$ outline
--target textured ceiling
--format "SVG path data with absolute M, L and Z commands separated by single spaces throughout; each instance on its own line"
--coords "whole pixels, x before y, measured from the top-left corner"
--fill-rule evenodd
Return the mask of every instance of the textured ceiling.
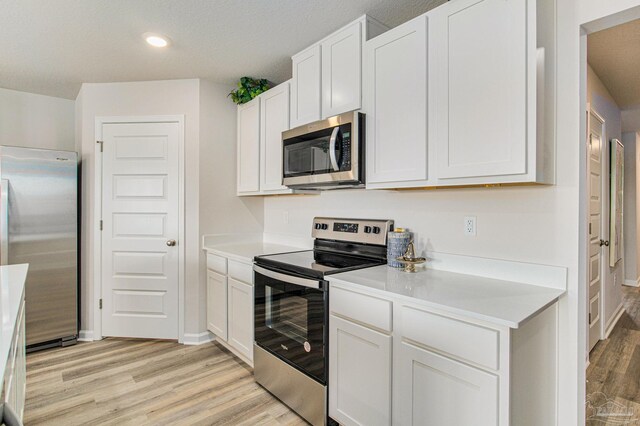
M 588 54 L 588 62 L 607 88 L 618 105 L 622 109 L 640 106 L 640 19 L 589 35 L 587 44 Z
M 106 82 L 190 78 L 206 78 L 216 82 L 233 84 L 241 76 L 265 77 L 274 82 L 284 81 L 291 76 L 290 56 L 365 13 L 392 27 L 408 20 L 444 2 L 439 0 L 43 0 L 0 0 L 0 87 L 74 99 L 82 82 Z M 162 50 L 149 47 L 141 37 L 143 32 L 159 32 L 171 38 L 172 47 Z

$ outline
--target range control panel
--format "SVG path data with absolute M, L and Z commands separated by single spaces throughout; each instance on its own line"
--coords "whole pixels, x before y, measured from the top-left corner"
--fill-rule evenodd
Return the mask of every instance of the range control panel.
M 332 218 L 320 217 L 315 217 L 313 223 L 312 236 L 315 238 L 362 243 L 380 245 L 387 245 L 387 233 L 394 228 L 394 220 L 377 220 Z

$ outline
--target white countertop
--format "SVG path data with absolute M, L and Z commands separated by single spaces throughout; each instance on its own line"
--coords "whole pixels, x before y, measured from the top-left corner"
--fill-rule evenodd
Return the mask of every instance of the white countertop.
M 0 309 L 2 321 L 2 326 L 0 340 L 0 379 L 4 376 L 12 341 L 14 335 L 20 307 L 21 301 L 24 296 L 25 281 L 28 269 L 28 264 L 20 264 L 16 265 L 0 266 Z
M 534 285 L 439 270 L 424 269 L 414 273 L 408 273 L 385 266 L 379 266 L 329 276 L 328 280 L 331 284 L 336 283 L 357 288 L 387 296 L 393 295 L 403 300 L 488 322 L 513 328 L 517 328 L 527 320 L 555 302 L 565 291 L 561 289 L 551 288 Z
M 206 244 L 202 247 L 208 252 L 242 262 L 247 263 L 252 263 L 255 256 L 306 250 L 308 249 L 299 247 L 277 244 L 262 242 L 242 242 L 238 243 L 234 243 Z

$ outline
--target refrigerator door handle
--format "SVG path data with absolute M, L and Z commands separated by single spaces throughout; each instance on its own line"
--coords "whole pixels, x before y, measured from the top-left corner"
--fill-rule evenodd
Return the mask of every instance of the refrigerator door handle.
M 8 230 L 9 222 L 9 181 L 6 179 L 2 179 L 0 183 L 0 265 L 8 265 L 8 240 L 9 234 Z

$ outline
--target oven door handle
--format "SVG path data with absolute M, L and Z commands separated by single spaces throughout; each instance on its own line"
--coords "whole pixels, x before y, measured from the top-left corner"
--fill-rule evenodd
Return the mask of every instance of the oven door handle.
M 332 132 L 330 139 L 330 143 L 329 150 L 330 160 L 334 171 L 339 171 L 340 169 L 337 162 L 336 153 L 336 143 L 338 134 L 340 130 L 340 128 L 339 127 L 335 127 Z
M 307 279 L 299 277 L 276 272 L 254 265 L 253 270 L 255 272 L 270 278 L 292 284 L 299 285 L 310 288 L 320 289 L 320 282 L 316 280 Z

